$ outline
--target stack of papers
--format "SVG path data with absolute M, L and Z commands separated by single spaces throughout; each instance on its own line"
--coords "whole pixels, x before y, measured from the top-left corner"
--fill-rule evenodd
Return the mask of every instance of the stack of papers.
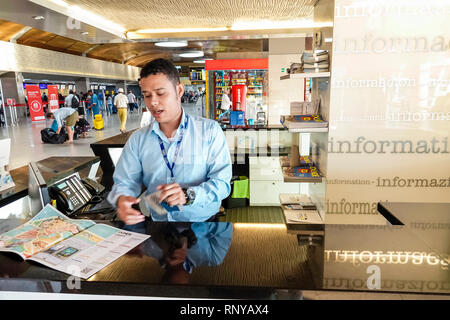
M 285 116 L 281 115 L 280 120 L 281 124 L 288 129 L 322 129 L 328 127 L 328 122 L 323 120 L 322 115 L 291 115 Z
M 302 55 L 302 69 L 304 73 L 328 72 L 329 68 L 329 56 L 327 50 L 305 50 Z
M 289 224 L 324 224 L 317 209 L 315 204 L 311 201 L 310 197 L 305 195 L 291 194 L 280 194 L 279 196 L 286 223 Z

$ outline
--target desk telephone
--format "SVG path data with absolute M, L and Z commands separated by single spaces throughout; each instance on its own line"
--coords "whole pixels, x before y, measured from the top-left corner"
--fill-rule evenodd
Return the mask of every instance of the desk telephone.
M 56 200 L 58 210 L 59 210 L 68 215 L 71 215 L 79 210 L 87 204 L 92 202 L 97 203 L 103 200 L 98 196 L 105 188 L 93 180 L 88 178 L 81 180 L 77 172 L 71 175 L 56 183 L 51 187 L 49 189 L 49 193 L 51 198 Z

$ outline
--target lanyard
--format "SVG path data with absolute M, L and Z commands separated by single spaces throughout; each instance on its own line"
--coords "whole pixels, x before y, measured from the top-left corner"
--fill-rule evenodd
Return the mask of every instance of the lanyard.
M 172 184 L 175 180 L 174 179 L 174 170 L 176 159 L 177 159 L 181 144 L 184 135 L 184 131 L 187 127 L 188 123 L 188 116 L 186 113 L 185 117 L 185 121 L 184 125 L 181 125 L 180 136 L 179 140 L 177 142 L 173 161 L 172 166 L 170 163 L 167 156 L 167 153 L 164 146 L 162 139 L 158 136 L 161 152 L 167 166 L 170 172 L 171 176 L 171 180 Z

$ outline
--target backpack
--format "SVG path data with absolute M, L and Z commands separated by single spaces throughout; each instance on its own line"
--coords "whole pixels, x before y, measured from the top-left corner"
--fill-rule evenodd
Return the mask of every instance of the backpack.
M 61 144 L 65 142 L 67 138 L 67 134 L 65 130 L 65 128 L 62 128 L 59 135 L 49 128 L 44 128 L 46 129 L 41 130 L 41 138 L 44 143 L 59 144 Z
M 71 107 L 76 109 L 80 106 L 80 102 L 78 97 L 74 94 L 72 98 L 71 105 Z
M 91 127 L 89 123 L 86 119 L 82 118 L 80 118 L 79 121 L 77 121 L 74 128 L 75 132 L 79 134 L 90 131 Z

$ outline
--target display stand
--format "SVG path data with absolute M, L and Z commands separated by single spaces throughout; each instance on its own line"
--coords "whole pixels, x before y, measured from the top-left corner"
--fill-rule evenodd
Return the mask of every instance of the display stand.
M 325 209 L 324 200 L 326 183 L 325 178 L 322 173 L 320 159 L 321 155 L 317 154 L 312 154 L 313 163 L 311 167 L 305 166 L 306 170 L 315 171 L 313 176 L 295 177 L 293 172 L 302 171 L 301 166 L 299 148 L 300 134 L 307 134 L 310 146 L 310 150 L 317 152 L 312 146 L 311 135 L 319 135 L 314 137 L 323 142 L 327 140 L 328 130 L 328 126 L 311 126 L 302 128 L 300 123 L 296 123 L 294 128 L 290 125 L 289 121 L 285 121 L 283 124 L 289 131 L 292 135 L 292 140 L 291 151 L 289 157 L 289 163 L 290 167 L 283 167 L 283 176 L 285 182 L 302 183 L 309 183 L 312 201 L 317 204 L 315 219 L 309 219 L 299 224 L 312 224 L 325 221 Z M 305 81 L 311 83 L 311 94 L 308 94 L 308 98 L 312 98 L 312 96 L 319 96 L 319 81 L 328 81 L 331 74 L 330 72 L 319 72 L 315 73 L 297 73 L 281 76 L 279 80 L 300 79 L 305 79 Z M 323 106 L 322 103 L 326 103 L 324 98 L 321 102 L 319 113 L 323 120 L 327 122 L 328 116 L 324 110 L 328 110 L 327 106 Z M 285 212 L 285 216 L 291 216 L 300 213 L 295 210 L 286 211 L 282 204 L 282 208 Z M 305 92 L 305 98 L 307 97 Z

